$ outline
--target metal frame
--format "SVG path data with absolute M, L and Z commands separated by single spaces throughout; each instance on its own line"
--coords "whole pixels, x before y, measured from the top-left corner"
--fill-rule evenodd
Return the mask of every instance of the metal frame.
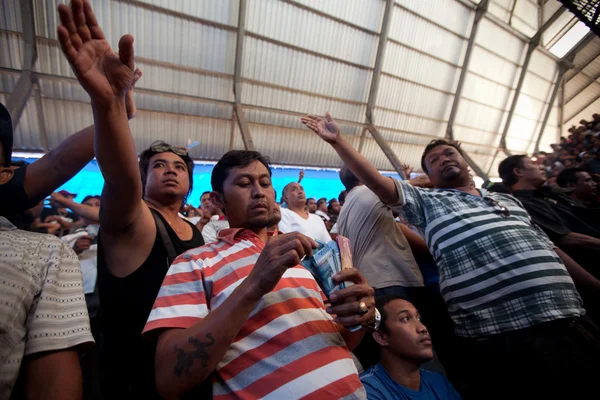
M 17 127 L 23 111 L 32 92 L 34 84 L 33 79 L 34 79 L 33 68 L 37 59 L 37 48 L 34 17 L 33 0 L 20 0 L 20 6 L 22 25 L 23 29 L 24 43 L 23 69 L 13 91 L 8 98 L 6 106 L 11 116 L 14 130 Z
M 512 119 L 527 72 L 531 57 L 533 53 L 541 42 L 541 38 L 543 34 L 566 10 L 564 7 L 561 7 L 543 24 L 533 37 L 529 40 L 524 61 L 521 67 L 519 78 L 507 117 L 502 133 L 500 141 L 500 149 L 506 154 L 510 156 L 511 152 L 507 149 L 506 142 L 506 137 L 511 124 Z
M 402 179 L 407 179 L 403 171 L 402 164 L 387 141 L 383 138 L 374 125 L 374 118 L 373 111 L 377 97 L 381 75 L 382 66 L 389 33 L 389 28 L 394 6 L 394 0 L 386 0 L 385 8 L 382 25 L 373 72 L 368 99 L 366 111 L 366 127 L 385 155 Z M 359 144 L 359 151 L 362 150 L 364 139 L 367 131 L 363 130 Z
M 241 101 L 241 94 L 242 90 L 241 75 L 245 34 L 246 6 L 247 5 L 246 0 L 239 0 L 239 8 L 237 34 L 235 59 L 234 70 L 233 88 L 235 99 L 234 110 L 233 115 L 237 120 L 245 149 L 248 150 L 254 151 L 255 147 L 245 114 Z
M 558 67 L 558 73 L 556 81 L 554 84 L 547 106 L 540 128 L 538 136 L 536 140 L 534 149 L 534 153 L 539 153 L 539 146 L 553 107 L 555 101 L 565 73 L 569 68 L 568 64 L 561 61 Z

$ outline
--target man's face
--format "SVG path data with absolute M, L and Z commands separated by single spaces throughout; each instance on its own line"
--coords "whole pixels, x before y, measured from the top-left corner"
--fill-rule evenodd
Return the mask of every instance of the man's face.
M 468 165 L 458 150 L 451 146 L 447 145 L 440 145 L 432 149 L 427 155 L 425 159 L 425 164 L 427 168 L 427 174 L 435 187 L 455 187 L 460 184 L 464 184 L 469 179 L 462 179 L 468 176 Z
M 591 175 L 587 172 L 579 172 L 576 174 L 577 178 L 577 183 L 575 187 L 575 193 L 578 198 L 587 199 L 594 199 L 597 194 L 598 188 Z
M 268 225 L 269 228 L 273 227 L 277 227 L 278 224 L 281 220 L 281 214 L 279 205 L 275 201 L 273 207 L 271 214 Z
M 214 215 L 219 215 L 218 210 L 214 205 L 212 202 L 211 198 L 210 193 L 205 193 L 205 194 L 201 196 L 201 202 L 200 207 L 204 214 L 208 215 L 209 218 Z
M 157 153 L 150 159 L 147 172 L 146 189 L 146 197 L 156 199 L 167 197 L 185 197 L 189 190 L 190 183 L 188 173 L 188 168 L 184 160 L 179 156 L 171 152 Z
M 380 345 L 399 357 L 406 358 L 422 363 L 430 360 L 434 358 L 432 342 L 426 327 L 421 323 L 419 314 L 413 304 L 402 299 L 395 299 L 384 306 L 387 316 L 384 330 L 375 333 L 374 337 Z
M 213 202 L 222 202 L 225 208 L 228 219 L 232 228 L 241 227 L 252 229 L 257 229 L 266 228 L 269 224 L 275 201 L 275 194 L 268 170 L 260 161 L 255 161 L 248 166 L 243 168 L 234 168 L 230 170 L 228 176 L 223 185 L 223 195 L 220 200 L 216 191 L 211 194 Z
M 309 213 L 315 213 L 317 209 L 316 200 L 311 198 L 307 200 L 307 208 Z
M 532 184 L 535 187 L 541 187 L 546 182 L 546 178 L 543 172 L 543 167 L 540 166 L 527 157 L 522 160 L 523 168 L 519 168 L 521 175 L 518 180 Z
M 300 184 L 296 183 L 292 183 L 287 185 L 285 197 L 286 201 L 289 205 L 296 206 L 305 204 L 306 200 L 306 196 L 303 188 Z
M 319 201 L 321 202 L 317 202 L 317 209 L 320 211 L 325 212 L 323 213 L 328 213 L 327 206 L 327 205 L 326 201 Z
M 331 209 L 333 214 L 338 216 L 341 210 L 341 206 L 338 201 L 332 201 L 330 204 Z

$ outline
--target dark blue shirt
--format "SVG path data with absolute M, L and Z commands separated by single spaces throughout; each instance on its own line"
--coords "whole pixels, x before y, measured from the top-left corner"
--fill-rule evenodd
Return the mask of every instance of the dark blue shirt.
M 360 379 L 366 390 L 368 400 L 455 400 L 461 400 L 460 396 L 446 378 L 440 374 L 434 372 L 423 370 L 420 371 L 421 377 L 420 387 L 418 391 L 411 390 L 399 384 L 393 380 L 382 365 L 378 363 L 360 375 Z

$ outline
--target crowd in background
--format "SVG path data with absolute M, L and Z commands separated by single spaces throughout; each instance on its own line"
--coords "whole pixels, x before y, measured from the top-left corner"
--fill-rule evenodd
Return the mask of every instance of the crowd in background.
M 498 167 L 503 183 L 477 189 L 459 144 L 438 139 L 425 146 L 421 160 L 423 174 L 403 181 L 384 176 L 346 141 L 332 115 L 302 117 L 301 122 L 335 150 L 345 164 L 338 174 L 345 189 L 337 199 L 308 198 L 302 185 L 304 173 L 284 187 L 277 203 L 269 158 L 255 151 L 233 150 L 224 154 L 211 172 L 211 190 L 192 200 L 193 162 L 186 149 L 157 140 L 137 156 L 128 120 L 135 117 L 134 85 L 143 74 L 134 66 L 133 37 L 121 37 L 118 54 L 110 48 L 87 0 L 59 6 L 59 43 L 79 82 L 91 97 L 95 125 L 82 129 L 32 164 L 11 161 L 13 131 L 11 119 L 4 105 L 0 111 L 0 398 L 101 399 L 205 398 L 425 399 L 596 398 L 600 339 L 600 273 L 596 265 L 600 252 L 600 212 L 597 187 L 600 157 L 600 114 L 569 130 L 569 137 L 552 146 L 554 153 L 508 156 Z M 77 204 L 76 194 L 57 190 L 96 156 L 105 182 L 102 195 L 90 194 Z M 352 265 L 323 282 L 305 267 L 308 260 L 324 268 L 320 260 L 346 238 L 350 242 Z M 327 292 L 325 284 L 337 285 L 335 291 Z

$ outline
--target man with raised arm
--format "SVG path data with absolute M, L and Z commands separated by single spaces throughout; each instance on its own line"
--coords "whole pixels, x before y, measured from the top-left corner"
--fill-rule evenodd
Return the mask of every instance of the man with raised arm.
M 195 227 L 178 216 L 178 211 L 192 188 L 193 163 L 185 149 L 174 147 L 160 141 L 154 143 L 140 155 L 139 164 L 126 113 L 125 96 L 135 79 L 133 48 L 133 37 L 127 34 L 119 40 L 119 54 L 113 51 L 105 38 L 88 1 L 73 0 L 70 7 L 59 5 L 60 25 L 57 30 L 60 45 L 78 80 L 90 96 L 95 121 L 94 150 L 105 181 L 100 212 L 101 225 L 98 244 L 98 268 L 99 290 L 105 326 L 105 392 L 107 398 L 158 398 L 154 382 L 154 347 L 140 336 L 171 259 L 185 250 L 203 245 L 201 234 Z
M 517 390 L 524 398 L 528 392 L 534 397 L 553 397 L 562 394 L 572 396 L 575 391 L 591 393 L 599 370 L 597 360 L 600 353 L 598 328 L 584 314 L 581 301 L 573 282 L 599 290 L 598 282 L 564 253 L 555 248 L 543 232 L 533 225 L 528 214 L 514 197 L 499 193 L 491 193 L 471 187 L 468 166 L 458 145 L 441 140 L 432 141 L 422 154 L 422 167 L 433 183 L 434 189 L 423 189 L 383 176 L 342 137 L 338 126 L 330 115 L 324 117 L 304 116 L 302 122 L 332 146 L 351 170 L 386 204 L 400 206 L 399 211 L 404 220 L 420 229 L 439 269 L 441 292 L 454 322 L 457 335 L 464 337 L 464 357 L 473 369 L 468 375 L 475 399 L 512 398 Z
M 375 324 L 376 314 L 372 288 L 355 268 L 345 270 L 336 276 L 335 281 L 352 281 L 356 284 L 334 292 L 331 298 L 334 305 L 326 306 L 323 301 L 323 294 L 309 271 L 299 264 L 304 256 L 310 256 L 317 243 L 300 233 L 278 234 L 269 238 L 268 227 L 276 224 L 275 194 L 271 181 L 271 171 L 268 159 L 253 151 L 231 150 L 214 167 L 211 178 L 213 202 L 225 208 L 231 227 L 220 232 L 218 241 L 187 252 L 176 259 L 166 276 L 144 330 L 146 335 L 157 340 L 156 375 L 158 390 L 164 398 L 180 398 L 214 373 L 213 394 L 215 399 L 263 398 L 280 399 L 312 398 L 317 399 L 366 399 L 365 393 L 349 350 L 363 338 L 364 330 L 349 332 L 345 327 Z

